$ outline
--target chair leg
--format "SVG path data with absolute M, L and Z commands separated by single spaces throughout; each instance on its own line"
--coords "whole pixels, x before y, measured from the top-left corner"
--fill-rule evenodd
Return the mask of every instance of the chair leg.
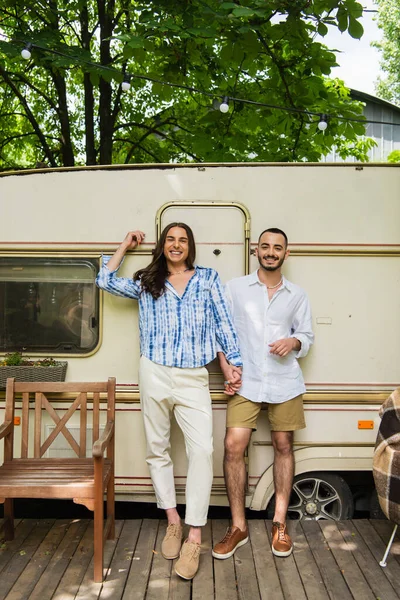
M 94 581 L 100 584 L 103 580 L 103 566 L 104 544 L 103 530 L 104 524 L 104 510 L 103 499 L 102 496 L 99 502 L 96 498 L 95 504 L 94 517 Z
M 4 502 L 4 528 L 5 540 L 10 541 L 14 539 L 14 506 L 13 499 L 6 498 Z
M 379 564 L 380 564 L 381 567 L 386 567 L 387 563 L 386 562 L 387 557 L 390 551 L 390 549 L 394 539 L 398 526 L 397 523 L 394 527 L 393 531 L 388 544 L 384 555 L 382 559 Z
M 114 473 L 112 473 L 107 488 L 107 519 L 111 518 L 111 523 L 108 534 L 107 539 L 115 539 L 115 488 Z

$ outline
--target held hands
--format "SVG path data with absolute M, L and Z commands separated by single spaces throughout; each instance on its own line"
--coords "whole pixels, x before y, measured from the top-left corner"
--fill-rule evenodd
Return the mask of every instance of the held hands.
M 145 237 L 145 233 L 139 230 L 135 230 L 135 231 L 128 232 L 123 241 L 121 245 L 127 250 L 133 250 L 143 242 Z
M 281 339 L 269 344 L 270 349 L 270 353 L 283 357 L 287 356 L 291 351 L 300 349 L 300 342 L 296 338 L 290 337 L 292 338 L 287 338 Z
M 239 390 L 242 385 L 242 378 L 241 380 L 242 368 L 240 367 L 236 367 L 232 365 L 227 365 L 222 369 L 225 381 L 224 384 L 224 390 L 225 394 L 233 396 Z

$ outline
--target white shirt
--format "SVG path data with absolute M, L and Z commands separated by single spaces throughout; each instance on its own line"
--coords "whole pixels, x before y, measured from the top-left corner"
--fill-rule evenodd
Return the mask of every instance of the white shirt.
M 306 392 L 303 376 L 297 359 L 305 356 L 314 340 L 310 305 L 306 293 L 298 286 L 283 278 L 282 285 L 269 300 L 267 287 L 259 280 L 257 271 L 249 275 L 231 280 L 226 284 L 226 294 L 232 313 L 234 323 L 239 339 L 239 344 L 243 362 L 242 386 L 238 393 L 253 402 L 281 403 Z M 301 350 L 293 351 L 283 358 L 270 353 L 268 344 L 287 337 L 294 337 L 301 342 Z

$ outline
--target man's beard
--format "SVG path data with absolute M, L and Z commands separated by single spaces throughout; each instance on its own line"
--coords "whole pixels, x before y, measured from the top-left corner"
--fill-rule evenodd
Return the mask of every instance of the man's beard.
M 275 263 L 270 265 L 266 265 L 262 264 L 262 258 L 258 255 L 258 260 L 261 268 L 266 271 L 271 272 L 272 272 L 279 269 L 282 265 L 285 259 L 285 257 L 279 260 Z M 275 257 L 271 257 L 267 256 L 266 258 L 273 258 Z

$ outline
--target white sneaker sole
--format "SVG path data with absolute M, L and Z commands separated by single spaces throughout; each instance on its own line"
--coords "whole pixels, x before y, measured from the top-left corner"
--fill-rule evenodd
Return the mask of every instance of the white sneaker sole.
M 271 548 L 274 555 L 278 557 L 286 557 L 292 554 L 293 550 L 293 545 L 290 550 L 284 552 L 275 550 L 272 545 L 272 547 Z
M 249 538 L 247 536 L 245 539 L 239 542 L 231 552 L 224 554 L 215 553 L 212 549 L 212 556 L 217 559 L 222 559 L 222 560 L 230 558 L 234 554 L 237 549 L 247 543 Z

